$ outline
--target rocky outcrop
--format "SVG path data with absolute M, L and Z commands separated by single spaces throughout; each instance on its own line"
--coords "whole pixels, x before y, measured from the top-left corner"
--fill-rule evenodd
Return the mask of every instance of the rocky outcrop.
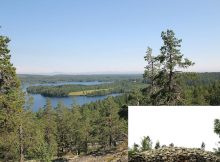
M 220 162 L 220 157 L 216 156 L 213 152 L 210 152 L 199 149 L 190 148 L 170 147 L 163 147 L 165 148 L 161 148 L 148 151 L 136 154 L 129 157 L 129 162 Z

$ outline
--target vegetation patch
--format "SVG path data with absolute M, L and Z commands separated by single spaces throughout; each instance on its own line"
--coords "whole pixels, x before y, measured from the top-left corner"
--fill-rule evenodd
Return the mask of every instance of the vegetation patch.
M 108 83 L 97 85 L 68 85 L 48 86 L 42 86 L 44 85 L 36 86 L 31 86 L 27 88 L 27 92 L 31 94 L 41 94 L 42 96 L 49 97 L 63 97 L 71 95 L 78 96 L 80 95 L 101 96 L 116 93 L 125 93 L 133 91 L 136 89 L 138 89 L 138 90 L 145 87 L 147 85 L 141 81 L 136 82 L 126 80 L 128 81 L 119 81 L 112 83 Z
M 92 95 L 93 93 L 100 92 L 104 91 L 107 92 L 110 90 L 108 89 L 99 89 L 95 90 L 96 89 L 92 90 L 87 90 L 83 91 L 71 92 L 68 94 L 71 96 L 81 96 Z

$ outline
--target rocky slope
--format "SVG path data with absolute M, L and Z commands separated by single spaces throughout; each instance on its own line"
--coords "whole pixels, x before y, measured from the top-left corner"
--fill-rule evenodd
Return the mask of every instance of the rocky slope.
M 172 147 L 164 147 L 162 148 L 156 149 L 140 153 L 134 155 L 130 157 L 129 158 L 129 162 L 220 162 L 220 157 L 216 156 L 213 152 L 210 152 L 199 149 L 188 148 Z

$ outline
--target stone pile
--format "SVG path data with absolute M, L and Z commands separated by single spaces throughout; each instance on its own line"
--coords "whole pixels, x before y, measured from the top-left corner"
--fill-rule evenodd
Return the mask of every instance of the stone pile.
M 133 155 L 134 156 L 129 157 L 129 162 L 220 162 L 220 157 L 217 156 L 212 152 L 205 151 L 201 149 L 188 148 L 172 147 L 164 147 L 162 148 L 151 150 Z

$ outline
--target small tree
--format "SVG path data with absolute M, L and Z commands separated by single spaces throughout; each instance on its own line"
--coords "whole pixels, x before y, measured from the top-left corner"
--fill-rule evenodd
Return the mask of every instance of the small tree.
M 218 135 L 219 135 L 220 138 L 220 120 L 219 119 L 215 119 L 214 122 L 214 132 Z M 218 149 L 214 149 L 215 153 L 218 155 L 220 155 L 220 147 L 216 148 Z M 218 143 L 220 143 L 219 141 Z
M 161 148 L 160 147 L 160 142 L 158 140 L 155 145 L 155 149 Z
M 220 120 L 219 119 L 215 119 L 214 122 L 214 132 L 220 136 Z
M 137 152 L 135 153 L 139 152 L 139 145 L 135 143 L 134 143 L 132 148 L 133 152 Z
M 170 142 L 169 147 L 174 147 L 174 145 L 175 144 L 171 143 Z
M 152 142 L 149 136 L 146 137 L 144 136 L 141 142 L 141 151 L 145 151 L 153 149 L 152 148 Z
M 206 143 L 202 142 L 201 147 L 202 150 L 205 150 L 205 144 Z

